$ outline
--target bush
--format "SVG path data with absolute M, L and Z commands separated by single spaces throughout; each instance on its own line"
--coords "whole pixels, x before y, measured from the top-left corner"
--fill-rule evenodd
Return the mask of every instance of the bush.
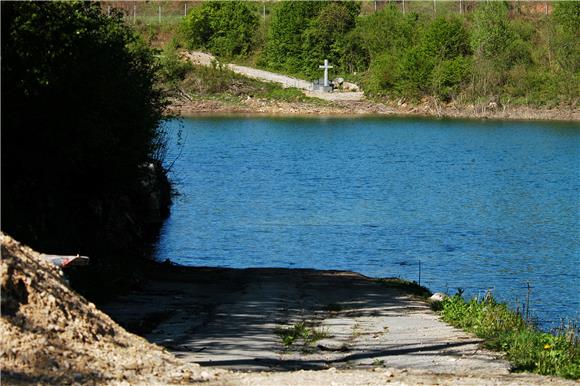
M 496 302 L 493 297 L 488 295 L 484 299 L 465 301 L 459 293 L 445 300 L 441 304 L 442 309 L 441 314 L 444 320 L 455 326 L 469 331 L 486 340 L 486 345 L 492 349 L 505 351 L 508 358 L 517 370 L 524 371 L 531 371 L 545 375 L 555 375 L 575 379 L 580 378 L 580 341 L 578 328 L 574 326 L 561 329 L 554 335 L 539 331 L 532 325 L 526 322 L 519 314 L 509 310 L 505 304 Z
M 390 53 L 385 53 L 377 57 L 371 62 L 368 73 L 363 83 L 363 87 L 368 95 L 383 96 L 395 93 L 395 87 L 399 79 L 399 59 L 394 55 Z
M 259 24 L 255 9 L 250 3 L 239 1 L 209 1 L 194 9 L 185 18 L 182 30 L 188 48 L 206 49 L 216 55 L 225 57 L 242 56 L 248 55 L 252 50 Z
M 434 58 L 420 46 L 416 46 L 409 49 L 403 54 L 400 65 L 400 78 L 397 83 L 396 87 L 401 94 L 407 97 L 413 98 L 417 98 L 430 91 L 431 79 L 431 74 L 436 58 Z
M 183 80 L 187 74 L 192 68 L 191 62 L 186 60 L 181 59 L 178 53 L 175 40 L 173 40 L 166 45 L 161 55 L 160 64 L 160 74 L 161 80 L 169 87 L 175 86 L 179 82 Z
M 157 68 L 152 51 L 125 25 L 121 14 L 113 12 L 110 17 L 104 14 L 98 4 L 85 2 L 2 2 L 2 144 L 2 229 L 36 249 L 59 253 L 78 253 L 90 255 L 97 266 L 103 256 L 125 257 L 139 255 L 144 249 L 144 229 L 146 222 L 143 205 L 142 166 L 162 154 L 162 135 L 157 129 L 164 109 L 163 96 L 155 85 Z
M 404 15 L 394 6 L 386 6 L 380 11 L 365 17 L 358 20 L 355 32 L 365 43 L 365 47 L 368 51 L 372 59 L 387 52 L 393 53 L 401 51 L 415 44 L 415 31 L 417 27 L 417 15 L 413 14 Z
M 442 61 L 435 66 L 431 75 L 431 81 L 433 93 L 446 101 L 457 98 L 462 88 L 468 81 L 471 70 L 472 63 L 470 57 L 459 56 L 452 59 Z
M 471 45 L 475 54 L 483 58 L 491 59 L 496 58 L 501 59 L 513 38 L 512 32 L 509 27 L 508 12 L 508 8 L 504 2 L 495 2 L 480 3 L 474 14 Z
M 438 17 L 433 22 L 429 24 L 421 39 L 421 44 L 424 50 L 432 56 L 445 60 L 454 58 L 460 56 L 465 56 L 470 54 L 469 37 L 460 19 L 456 18 L 446 19 L 442 17 Z
M 301 72 L 311 78 L 318 78 L 320 74 L 319 65 L 327 58 L 334 66 L 334 73 L 344 71 L 340 67 L 342 63 L 341 58 L 345 53 L 346 44 L 345 39 L 349 31 L 353 29 L 355 24 L 355 19 L 359 11 L 359 7 L 352 7 L 353 4 L 358 5 L 357 3 L 332 3 L 322 9 L 316 17 L 310 22 L 309 26 L 303 33 L 303 42 L 301 55 L 303 59 L 301 68 Z

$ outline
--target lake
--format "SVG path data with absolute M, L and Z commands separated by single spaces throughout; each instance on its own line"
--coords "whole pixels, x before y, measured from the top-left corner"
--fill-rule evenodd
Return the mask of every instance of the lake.
M 166 165 L 171 165 L 171 176 L 180 194 L 174 198 L 171 214 L 162 229 L 156 250 L 156 258 L 190 266 L 318 268 L 356 271 L 371 277 L 399 277 L 417 281 L 434 291 L 454 292 L 461 287 L 469 296 L 483 296 L 487 290 L 493 290 L 496 297 L 513 305 L 524 302 L 531 284 L 531 313 L 546 330 L 559 324 L 562 318 L 578 320 L 580 307 L 580 127 L 577 123 L 435 120 L 412 118 L 289 118 L 232 116 L 174 119 L 163 124 L 169 139 Z

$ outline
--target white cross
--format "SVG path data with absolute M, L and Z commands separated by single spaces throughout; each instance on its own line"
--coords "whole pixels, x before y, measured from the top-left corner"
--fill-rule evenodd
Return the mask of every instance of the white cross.
M 328 77 L 328 70 L 329 68 L 333 68 L 333 66 L 329 66 L 328 64 L 328 60 L 326 58 L 324 61 L 324 65 L 319 65 L 320 70 L 321 69 L 324 69 L 324 85 L 325 87 L 329 86 Z

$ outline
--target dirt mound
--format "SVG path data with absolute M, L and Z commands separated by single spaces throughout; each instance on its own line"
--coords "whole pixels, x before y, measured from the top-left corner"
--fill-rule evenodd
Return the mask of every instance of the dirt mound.
M 2 364 L 2 383 L 7 384 L 36 383 L 69 384 L 73 383 L 94 384 L 138 383 L 150 384 L 189 383 L 208 379 L 211 375 L 194 364 L 185 364 L 163 349 L 127 332 L 89 302 L 70 289 L 63 278 L 61 270 L 43 260 L 37 252 L 20 244 L 8 236 L 0 233 L 2 260 L 0 271 L 1 275 L 2 315 L 0 319 L 0 360 Z

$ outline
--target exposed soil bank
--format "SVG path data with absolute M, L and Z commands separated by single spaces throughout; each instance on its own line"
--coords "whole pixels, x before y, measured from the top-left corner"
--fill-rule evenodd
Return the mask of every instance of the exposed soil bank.
M 580 109 L 575 108 L 565 109 L 538 109 L 527 107 L 497 107 L 442 105 L 430 100 L 425 100 L 420 104 L 414 105 L 394 102 L 388 103 L 375 102 L 366 100 L 360 101 L 339 101 L 320 103 L 286 102 L 249 98 L 235 102 L 207 98 L 190 101 L 184 100 L 173 100 L 169 109 L 171 113 L 184 116 L 208 113 L 272 114 L 277 115 L 335 115 L 344 116 L 373 115 L 396 116 L 416 116 L 438 118 L 497 119 L 506 120 L 541 120 L 580 121 Z
M 188 383 L 210 379 L 210 373 L 204 373 L 198 365 L 183 363 L 165 350 L 127 332 L 89 302 L 70 289 L 64 279 L 60 270 L 40 257 L 38 253 L 5 235 L 0 233 L 2 257 L 1 263 L 2 315 L 0 319 L 0 355 L 2 384 L 53 384 L 57 385 L 78 384 L 161 384 Z

